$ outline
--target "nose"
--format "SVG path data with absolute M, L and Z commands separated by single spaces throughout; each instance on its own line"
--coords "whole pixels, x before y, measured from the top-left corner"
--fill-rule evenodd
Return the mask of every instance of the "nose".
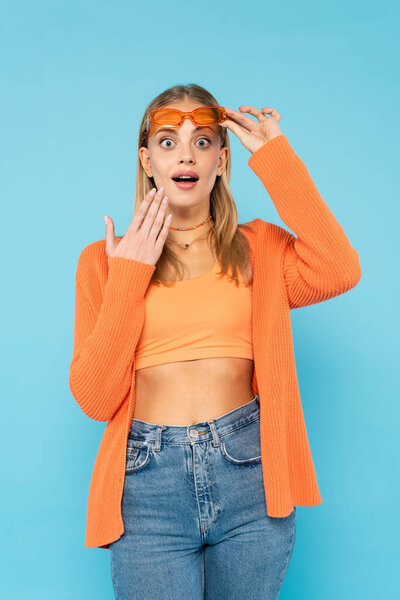
M 181 146 L 181 150 L 179 160 L 178 159 L 179 164 L 185 163 L 194 164 L 195 162 L 194 151 L 191 138 L 192 138 L 192 132 L 196 130 L 194 129 L 190 117 L 186 116 L 184 122 L 181 126 L 181 131 L 183 134 L 186 130 L 186 135 L 182 141 Z
M 182 144 L 182 148 L 179 159 L 179 163 L 187 163 L 185 162 L 192 164 L 195 162 L 193 151 L 190 140 L 187 142 Z

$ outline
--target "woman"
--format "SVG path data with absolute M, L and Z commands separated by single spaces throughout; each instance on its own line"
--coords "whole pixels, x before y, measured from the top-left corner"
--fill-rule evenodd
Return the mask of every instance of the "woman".
M 171 87 L 153 100 L 144 113 L 139 132 L 135 215 L 125 235 L 116 239 L 112 219 L 106 218 L 106 239 L 89 244 L 80 254 L 76 275 L 75 335 L 69 382 L 73 395 L 87 416 L 108 423 L 95 462 L 88 500 L 86 547 L 110 548 L 114 592 L 119 599 L 148 599 L 161 592 L 164 598 L 277 599 L 293 552 L 296 528 L 296 505 L 313 506 L 322 503 L 309 447 L 297 382 L 290 325 L 290 309 L 323 301 L 350 290 L 362 277 L 358 255 L 318 192 L 306 168 L 279 128 L 280 114 L 272 108 L 239 107 L 242 112 L 220 106 L 206 89 L 193 85 Z M 248 163 L 264 184 L 283 220 L 297 235 L 259 218 L 239 226 L 229 183 L 231 164 L 228 128 L 252 154 Z

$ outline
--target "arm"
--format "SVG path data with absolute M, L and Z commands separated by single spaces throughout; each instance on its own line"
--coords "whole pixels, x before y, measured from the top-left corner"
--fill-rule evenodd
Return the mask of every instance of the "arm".
M 297 308 L 321 302 L 346 292 L 357 284 L 361 277 L 361 268 L 357 251 L 352 247 L 341 226 L 319 193 L 305 165 L 292 149 L 285 135 L 280 135 L 268 141 L 251 155 L 248 164 L 261 180 L 275 205 L 282 220 L 295 232 L 296 236 L 277 226 L 285 238 L 282 259 L 282 267 L 290 308 Z M 268 224 L 260 219 L 261 226 Z
M 134 353 L 143 325 L 145 314 L 145 292 L 156 266 L 134 260 L 120 257 L 108 257 L 108 276 L 102 298 L 99 280 L 99 273 L 96 269 L 96 253 L 105 250 L 95 242 L 84 249 L 79 257 L 76 275 L 75 302 L 75 323 L 73 353 L 69 375 L 69 387 L 75 399 L 85 414 L 91 418 L 100 421 L 109 421 L 119 408 L 129 392 L 133 374 Z

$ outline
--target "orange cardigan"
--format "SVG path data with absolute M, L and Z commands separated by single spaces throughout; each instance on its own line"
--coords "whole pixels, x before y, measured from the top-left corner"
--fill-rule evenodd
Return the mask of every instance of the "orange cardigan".
M 256 218 L 241 229 L 249 240 L 254 274 L 252 300 L 252 328 L 254 361 L 253 392 L 260 397 L 260 430 L 263 477 L 268 516 L 285 518 L 297 505 L 312 506 L 322 503 L 306 431 L 297 379 L 289 310 L 325 301 L 348 291 L 360 281 L 361 271 L 358 253 L 351 245 L 342 228 L 320 195 L 305 165 L 292 148 L 284 134 L 270 140 L 250 156 L 248 164 L 265 186 L 281 218 L 296 235 L 279 226 Z M 105 252 L 105 240 L 98 240 L 85 247 L 79 256 L 76 274 L 75 321 L 73 353 L 69 375 L 70 390 L 84 413 L 94 420 L 107 422 L 94 465 L 88 498 L 85 547 L 109 547 L 109 543 L 118 539 L 124 532 L 121 509 L 126 457 L 126 445 L 135 406 L 135 350 L 145 318 L 145 294 L 155 266 L 130 259 L 117 257 L 108 258 Z

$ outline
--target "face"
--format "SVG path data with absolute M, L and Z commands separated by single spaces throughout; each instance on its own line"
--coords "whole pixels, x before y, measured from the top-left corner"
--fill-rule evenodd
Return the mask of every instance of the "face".
M 209 202 L 210 194 L 215 184 L 216 176 L 223 173 L 228 155 L 228 148 L 220 148 L 220 138 L 217 124 L 213 124 L 206 127 L 195 125 L 190 118 L 185 118 L 182 125 L 178 128 L 170 128 L 166 129 L 160 126 L 153 135 L 148 138 L 148 148 L 142 147 L 139 152 L 140 159 L 147 175 L 153 177 L 157 188 L 163 187 L 168 198 L 170 208 L 193 207 L 203 202 Z M 181 170 L 186 171 L 194 171 L 199 179 L 192 188 L 181 189 L 172 178 L 176 172 Z M 191 111 L 203 105 L 190 101 L 169 104 L 167 108 L 176 108 L 182 111 Z

